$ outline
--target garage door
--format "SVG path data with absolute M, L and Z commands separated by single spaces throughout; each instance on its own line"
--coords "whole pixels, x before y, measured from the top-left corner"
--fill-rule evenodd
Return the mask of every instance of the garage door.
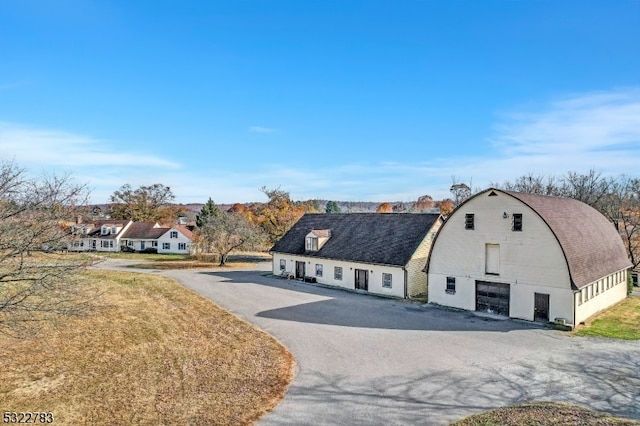
M 480 281 L 476 281 L 476 310 L 500 315 L 509 316 L 510 288 L 510 284 L 499 283 Z

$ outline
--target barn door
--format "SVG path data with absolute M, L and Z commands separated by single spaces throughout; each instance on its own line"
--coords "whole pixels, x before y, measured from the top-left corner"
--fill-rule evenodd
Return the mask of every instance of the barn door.
M 509 316 L 510 300 L 510 284 L 480 281 L 476 281 L 476 310 L 500 315 Z
M 549 294 L 534 293 L 534 321 L 542 321 L 549 322 Z
M 303 261 L 296 261 L 296 278 L 299 279 L 304 279 L 305 275 L 305 262 Z
M 356 269 L 355 272 L 355 288 L 368 291 L 368 270 Z

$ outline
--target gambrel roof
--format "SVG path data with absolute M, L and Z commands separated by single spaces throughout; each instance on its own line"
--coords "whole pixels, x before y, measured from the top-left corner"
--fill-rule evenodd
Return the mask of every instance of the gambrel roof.
M 517 199 L 535 211 L 549 227 L 559 243 L 566 259 L 573 288 L 579 289 L 605 276 L 632 267 L 619 234 L 612 223 L 607 220 L 601 213 L 584 203 L 573 199 L 538 195 L 493 189 L 489 189 L 473 197 L 488 194 L 492 191 L 509 195 Z
M 380 213 L 347 213 L 343 214 L 305 214 L 270 250 L 274 252 L 330 259 L 374 264 L 403 266 L 407 264 L 416 250 L 439 218 L 440 214 Z M 311 231 L 330 231 L 330 238 L 318 251 L 305 251 L 305 238 Z

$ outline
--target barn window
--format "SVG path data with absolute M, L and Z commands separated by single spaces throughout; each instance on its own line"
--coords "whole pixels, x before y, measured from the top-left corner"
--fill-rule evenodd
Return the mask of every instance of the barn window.
M 523 229 L 523 219 L 522 214 L 516 213 L 512 214 L 513 219 L 513 223 L 512 230 L 515 231 L 522 231 Z
M 392 274 L 388 273 L 382 273 L 383 283 L 383 285 L 382 286 L 386 288 L 391 288 L 392 286 Z
M 447 276 L 446 287 L 446 293 L 449 294 L 455 294 L 456 290 L 456 281 L 455 277 L 453 277 L 449 276 L 448 278 Z
M 469 230 L 473 230 L 474 228 L 474 214 L 472 213 L 469 213 L 465 214 L 465 229 Z

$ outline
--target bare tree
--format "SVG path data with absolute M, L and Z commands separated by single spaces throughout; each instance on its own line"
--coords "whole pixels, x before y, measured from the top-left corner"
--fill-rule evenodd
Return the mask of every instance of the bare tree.
M 199 250 L 204 250 L 208 253 L 214 254 L 218 257 L 220 266 L 224 266 L 228 259 L 229 254 L 233 251 L 242 249 L 246 250 L 254 248 L 260 245 L 265 238 L 263 233 L 259 227 L 251 223 L 242 215 L 238 213 L 228 212 L 223 212 L 219 215 L 215 215 L 209 216 L 205 222 L 200 226 L 197 232 L 197 246 Z
M 452 178 L 452 185 L 450 189 L 451 194 L 452 192 L 454 205 L 456 207 L 466 200 L 471 197 L 472 193 L 471 186 L 461 182 L 458 182 L 454 175 Z
M 110 196 L 111 205 L 110 208 L 112 217 L 116 219 L 129 219 L 135 221 L 146 221 L 166 223 L 171 222 L 178 216 L 178 209 L 170 204 L 176 199 L 170 188 L 159 183 L 147 186 L 141 186 L 135 190 L 128 184 L 123 185 Z
M 562 192 L 561 185 L 557 178 L 553 176 L 535 175 L 532 173 L 521 176 L 513 182 L 506 182 L 502 185 L 490 185 L 496 187 L 501 187 L 506 190 L 533 194 L 553 196 L 561 196 Z
M 74 184 L 69 176 L 34 178 L 29 177 L 26 171 L 12 162 L 0 162 L 0 332 L 17 335 L 33 330 L 37 322 L 70 315 L 79 315 L 87 312 L 92 295 L 87 292 L 76 273 L 87 264 L 77 256 L 65 255 L 59 252 L 66 248 L 69 236 L 64 224 L 76 216 L 86 203 L 87 192 L 84 186 Z

